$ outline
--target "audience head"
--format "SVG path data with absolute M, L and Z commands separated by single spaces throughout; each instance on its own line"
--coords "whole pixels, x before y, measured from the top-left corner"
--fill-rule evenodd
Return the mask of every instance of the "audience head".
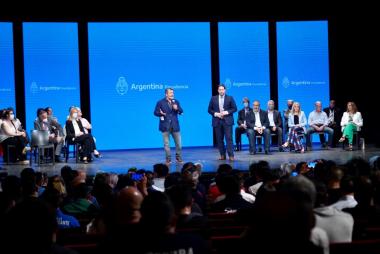
M 116 198 L 116 213 L 117 223 L 122 225 L 129 224 L 134 224 L 139 222 L 141 218 L 140 208 L 144 198 L 138 189 L 134 187 L 129 186 L 122 189 L 118 194 Z
M 167 165 L 162 163 L 158 164 L 155 164 L 153 167 L 153 171 L 155 175 L 156 178 L 164 178 L 168 175 L 169 171 L 169 169 Z
M 173 205 L 171 201 L 165 193 L 161 192 L 152 192 L 147 196 L 146 196 L 141 206 L 141 212 L 142 216 L 141 221 L 141 225 L 146 228 L 148 233 L 157 234 L 174 233 L 175 227 L 175 210 Z

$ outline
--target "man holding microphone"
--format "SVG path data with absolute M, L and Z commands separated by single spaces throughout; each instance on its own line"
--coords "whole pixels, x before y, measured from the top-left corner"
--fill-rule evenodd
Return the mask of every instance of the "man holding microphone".
M 180 132 L 180 128 L 178 119 L 178 115 L 182 114 L 183 111 L 180 105 L 179 101 L 174 99 L 174 90 L 171 88 L 165 88 L 165 97 L 157 102 L 154 112 L 155 116 L 159 117 L 159 129 L 162 133 L 164 143 L 164 147 L 166 156 L 166 163 L 169 164 L 171 163 L 170 145 L 169 135 L 171 134 L 174 139 L 175 144 L 176 148 L 176 162 L 183 163 L 182 156 L 181 137 Z

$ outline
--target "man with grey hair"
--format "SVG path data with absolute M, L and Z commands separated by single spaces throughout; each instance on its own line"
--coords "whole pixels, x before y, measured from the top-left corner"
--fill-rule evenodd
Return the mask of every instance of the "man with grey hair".
M 316 101 L 315 104 L 315 110 L 310 113 L 308 118 L 308 122 L 309 128 L 308 128 L 306 133 L 307 143 L 307 147 L 310 152 L 312 146 L 311 139 L 312 134 L 316 132 L 319 133 L 327 133 L 328 135 L 328 144 L 331 148 L 332 144 L 332 141 L 334 130 L 329 127 L 328 126 L 328 119 L 327 114 L 323 111 L 322 110 L 322 104 L 320 101 Z M 328 149 L 327 143 L 323 143 L 322 146 L 327 149 Z
M 283 152 L 282 143 L 282 137 L 283 133 L 282 128 L 282 124 L 281 115 L 279 111 L 277 110 L 275 110 L 275 104 L 273 100 L 269 100 L 267 103 L 267 111 L 269 122 L 269 129 L 271 133 L 277 134 L 277 140 L 280 152 Z

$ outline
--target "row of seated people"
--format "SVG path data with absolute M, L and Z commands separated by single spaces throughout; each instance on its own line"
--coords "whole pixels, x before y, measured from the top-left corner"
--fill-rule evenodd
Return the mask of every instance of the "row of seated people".
M 132 169 L 126 174 L 118 175 L 105 173 L 97 174 L 90 186 L 84 171 L 77 171 L 65 166 L 61 171 L 61 176 L 53 176 L 44 184 L 37 180 L 37 173 L 29 168 L 23 170 L 20 179 L 16 176 L 8 176 L 2 181 L 0 229 L 5 251 L 10 244 L 14 250 L 42 251 L 36 248 L 54 249 L 58 248 L 52 240 L 58 227 L 58 242 L 65 245 L 71 245 L 67 238 L 59 238 L 64 229 L 82 226 L 84 232 L 98 235 L 95 245 L 99 253 L 118 253 L 122 250 L 133 253 L 210 253 L 212 247 L 207 240 L 212 220 L 212 213 L 235 213 L 238 225 L 245 225 L 244 229 L 237 235 L 238 245 L 232 246 L 235 252 L 254 252 L 277 253 L 281 251 L 288 251 L 292 253 L 328 253 L 329 245 L 333 243 L 350 242 L 354 239 L 361 239 L 363 229 L 370 225 L 379 225 L 379 214 L 375 207 L 380 205 L 379 186 L 380 159 L 377 159 L 371 168 L 369 163 L 361 159 L 354 159 L 343 166 L 338 166 L 331 161 L 318 160 L 315 168 L 309 168 L 307 163 L 301 162 L 296 165 L 285 164 L 279 169 L 270 169 L 268 162 L 262 161 L 251 165 L 248 176 L 226 164 L 220 165 L 216 174 L 211 179 L 211 183 L 202 180 L 201 164 L 186 163 L 180 172 L 169 173 L 168 167 L 164 164 L 153 165 L 153 172 L 149 171 Z M 184 229 L 198 229 L 193 231 L 188 231 Z M 294 172 L 299 176 L 292 176 Z
M 237 122 L 238 126 L 235 130 L 236 150 L 241 150 L 241 134 L 247 133 L 249 144 L 249 150 L 250 154 L 256 154 L 256 136 L 263 137 L 265 145 L 265 153 L 269 154 L 271 134 L 276 134 L 280 153 L 285 147 L 293 146 L 295 150 L 303 153 L 305 148 L 300 137 L 305 135 L 307 149 L 311 151 L 311 137 L 313 133 L 320 133 L 321 142 L 325 148 L 334 147 L 338 136 L 342 132 L 339 142 L 343 142 L 348 138 L 349 150 L 352 150 L 353 138 L 354 133 L 359 132 L 363 124 L 363 119 L 354 102 L 347 102 L 347 111 L 341 116 L 340 111 L 335 105 L 335 101 L 331 100 L 329 107 L 322 110 L 322 105 L 320 101 L 314 102 L 315 110 L 310 113 L 307 120 L 305 113 L 301 109 L 300 103 L 289 100 L 288 109 L 284 114 L 285 121 L 284 126 L 287 138 L 285 143 L 283 143 L 283 126 L 281 113 L 275 109 L 273 100 L 268 101 L 267 106 L 267 111 L 260 110 L 260 101 L 254 100 L 252 109 L 249 104 L 249 100 L 246 96 L 243 100 L 244 108 L 239 111 Z M 328 145 L 325 139 L 324 133 L 328 133 Z M 259 143 L 262 143 L 260 138 Z
M 54 158 L 55 162 L 61 162 L 60 156 L 64 142 L 75 144 L 78 143 L 81 148 L 81 154 L 82 160 L 86 163 L 92 160 L 92 152 L 97 157 L 101 156 L 99 152 L 97 151 L 95 142 L 90 132 L 92 128 L 91 124 L 83 117 L 80 108 L 76 107 L 70 107 L 69 111 L 70 113 L 63 129 L 62 126 L 54 115 L 51 107 L 39 108 L 37 111 L 37 117 L 34 122 L 34 130 L 45 131 L 49 132 L 49 143 L 54 143 Z M 15 118 L 13 108 L 7 108 L 9 109 L 2 110 L 0 124 L 0 142 L 3 149 L 4 157 L 4 161 L 8 163 L 8 156 L 11 163 L 19 161 L 27 163 L 26 156 L 26 151 L 31 148 L 27 147 L 30 141 L 27 133 L 23 128 L 19 119 Z M 9 146 L 14 146 L 13 150 L 9 149 Z

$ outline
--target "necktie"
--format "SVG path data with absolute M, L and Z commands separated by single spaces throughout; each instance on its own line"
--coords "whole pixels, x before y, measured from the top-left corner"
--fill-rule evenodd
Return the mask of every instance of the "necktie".
M 219 99 L 219 111 L 220 113 L 224 111 L 224 96 L 220 96 Z

